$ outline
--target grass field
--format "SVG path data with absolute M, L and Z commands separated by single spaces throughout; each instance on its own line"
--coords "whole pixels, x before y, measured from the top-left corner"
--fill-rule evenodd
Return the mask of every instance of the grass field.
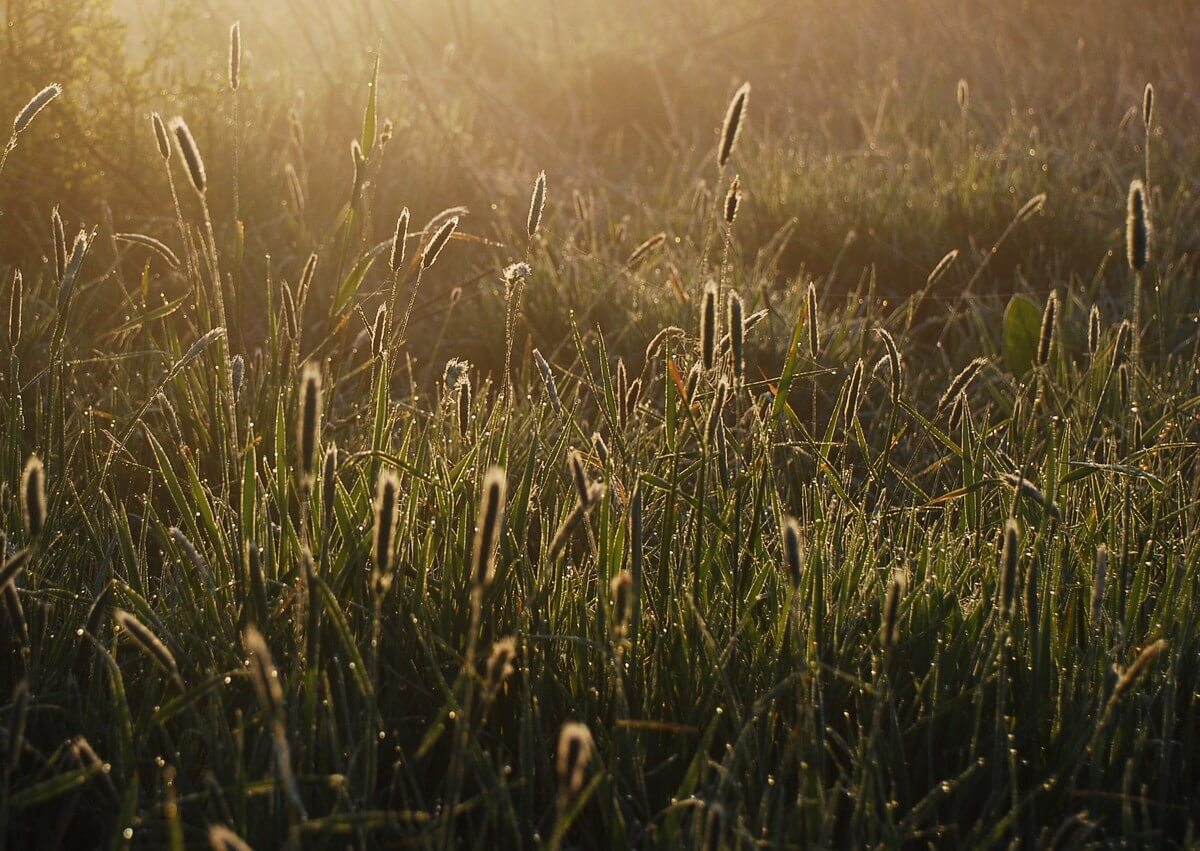
M 0 164 L 0 556 L 0 848 L 401 848 L 1194 847 L 1200 815 L 1200 177 L 1200 11 L 1188 2 L 1043 4 L 725 1 L 356 3 L 15 0 L 8 6 L 0 106 L 15 122 Z

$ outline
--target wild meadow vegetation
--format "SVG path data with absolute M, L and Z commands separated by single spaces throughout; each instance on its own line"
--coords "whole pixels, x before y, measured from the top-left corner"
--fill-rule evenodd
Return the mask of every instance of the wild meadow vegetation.
M 1200 334 L 1200 124 L 1194 43 L 1200 17 L 1189 2 L 1048 4 L 751 2 L 342 4 L 312 0 L 203 4 L 22 0 L 8 4 L 0 103 L 14 122 L 0 164 L 0 556 L 0 845 L 6 848 L 394 848 L 1190 847 L 1200 816 Z

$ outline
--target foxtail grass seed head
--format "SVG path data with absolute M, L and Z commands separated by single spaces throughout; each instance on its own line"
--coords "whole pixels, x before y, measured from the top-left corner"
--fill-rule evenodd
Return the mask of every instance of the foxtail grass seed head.
M 728 330 L 734 377 L 739 384 L 744 380 L 745 370 L 744 347 L 744 309 L 740 295 L 735 291 L 731 290 L 728 294 L 726 316 L 726 326 Z
M 906 588 L 907 579 L 904 570 L 897 569 L 893 571 L 886 595 L 881 633 L 881 641 L 885 654 L 897 639 L 899 610 L 901 600 Z
M 428 270 L 437 259 L 440 253 L 452 236 L 459 223 L 459 219 L 456 215 L 444 222 L 427 243 L 423 251 L 420 265 L 422 270 Z
M 1022 498 L 1027 499 L 1037 504 L 1055 520 L 1062 519 L 1058 506 L 1043 493 L 1032 481 L 1017 473 L 1005 473 L 1000 477 L 1004 482 L 1018 492 Z
M 11 349 L 15 349 L 20 339 L 22 327 L 23 311 L 23 276 L 19 270 L 14 271 L 12 286 L 10 290 L 10 308 L 8 324 L 8 341 Z
M 546 199 L 546 175 L 544 170 L 537 175 L 531 199 L 527 222 L 527 231 L 531 240 L 538 232 L 542 218 Z
M 171 155 L 171 143 L 166 126 L 161 116 L 158 112 L 153 112 L 151 118 L 157 149 L 161 159 L 165 162 L 169 162 Z
M 300 384 L 300 414 L 298 422 L 297 443 L 299 457 L 298 476 L 301 487 L 306 493 L 310 491 L 315 478 L 322 408 L 322 378 L 320 368 L 315 362 L 310 361 L 303 367 Z
M 472 565 L 473 583 L 478 593 L 492 581 L 495 568 L 495 557 L 503 523 L 505 492 L 507 483 L 504 470 L 494 466 L 488 470 L 484 477 L 483 488 L 477 519 Z
M 251 682 L 260 706 L 275 721 L 283 717 L 285 707 L 283 687 L 270 650 L 262 634 L 253 626 L 248 626 L 243 635 L 243 648 L 247 655 Z
M 56 277 L 57 281 L 62 281 L 65 273 L 67 261 L 65 229 L 58 207 L 56 205 L 52 212 L 52 232 Z
M 389 268 L 393 274 L 397 272 L 404 262 L 410 215 L 407 205 L 401 212 L 397 219 L 394 236 L 389 257 Z
M 1135 179 L 1131 182 L 1127 202 L 1127 214 L 1126 237 L 1127 258 L 1130 268 L 1137 272 L 1143 271 L 1148 264 L 1150 250 L 1151 228 L 1144 185 L 1140 179 Z
M 661 232 L 652 236 L 637 246 L 636 246 L 627 259 L 625 264 L 626 268 L 632 270 L 638 266 L 643 262 L 653 253 L 663 246 L 666 241 L 666 236 L 665 232 Z
M 1132 404 L 1131 377 L 1131 371 L 1128 362 L 1122 362 L 1118 369 L 1118 395 L 1121 408 L 1125 410 L 1129 410 Z
M 517 649 L 516 639 L 512 637 L 504 637 L 495 642 L 489 655 L 486 665 L 486 694 L 492 699 L 515 669 L 514 665 Z
M 460 437 L 466 438 L 470 424 L 470 413 L 472 405 L 472 387 L 469 377 L 464 376 L 458 383 L 456 390 L 457 424 Z
M 705 289 L 701 307 L 700 336 L 701 359 L 705 370 L 711 371 L 715 365 L 717 334 L 717 289 L 715 283 L 710 281 Z
M 115 609 L 114 618 L 117 624 L 143 653 L 165 671 L 173 676 L 178 677 L 178 667 L 174 656 L 162 641 L 144 624 L 133 614 L 123 609 Z
M 24 467 L 21 480 L 20 500 L 25 530 L 29 538 L 38 538 L 44 527 L 47 514 L 47 502 L 45 492 L 45 476 L 43 464 L 36 455 L 31 455 L 27 460 Z
M 1000 615 L 1008 619 L 1012 609 L 1018 565 L 1020 541 L 1018 525 L 1014 519 L 1010 518 L 1006 521 L 1004 528 L 1000 562 L 999 593 Z
M 812 359 L 816 360 L 819 355 L 821 334 L 820 330 L 819 309 L 815 284 L 811 281 L 808 286 L 806 299 L 808 334 L 809 352 Z
M 798 589 L 801 581 L 801 535 L 799 526 L 795 518 L 789 516 L 784 518 L 782 533 L 782 540 L 785 566 L 793 589 Z
M 930 273 L 927 279 L 927 286 L 930 287 L 934 286 L 956 261 L 959 255 L 958 249 L 953 249 L 943 256 Z
M 1044 309 L 1036 354 L 1036 364 L 1042 367 L 1046 366 L 1049 360 L 1054 342 L 1057 305 L 1057 293 L 1052 291 L 1048 297 Z
M 242 51 L 240 29 L 240 22 L 235 22 L 230 28 L 229 65 L 228 73 L 230 90 L 235 92 L 239 90 L 241 67 Z
M 893 405 L 898 405 L 903 387 L 903 370 L 902 363 L 898 348 L 893 337 L 886 329 L 878 328 L 876 332 L 884 342 L 886 350 L 890 374 L 890 400 Z
M 558 737 L 556 764 L 560 801 L 564 805 L 574 799 L 582 788 L 587 767 L 591 759 L 592 739 L 589 729 L 583 724 L 576 722 L 567 722 L 562 728 Z
M 735 221 L 741 199 L 740 178 L 736 174 L 731 182 L 725 199 L 723 211 L 723 217 L 727 226 L 731 227 Z
M 15 118 L 13 135 L 17 136 L 25 130 L 39 113 L 62 93 L 63 89 L 58 83 L 52 83 L 41 90 L 25 105 Z
M 573 448 L 568 454 L 568 466 L 579 504 L 586 510 L 589 505 L 589 483 L 581 454 Z
M 1034 215 L 1041 212 L 1044 209 L 1047 199 L 1046 193 L 1039 193 L 1028 200 L 1019 210 L 1015 218 L 1015 222 L 1022 222 Z
M 735 146 L 741 131 L 750 91 L 750 85 L 747 81 L 735 93 L 728 107 L 722 128 L 718 152 L 718 166 L 724 168 L 734 152 Z
M 627 570 L 622 570 L 614 576 L 610 584 L 610 590 L 612 605 L 613 634 L 619 639 L 626 637 L 633 613 L 634 582 L 632 574 Z
M 562 408 L 556 387 L 554 377 L 549 365 L 538 349 L 534 348 L 532 353 L 553 409 L 557 416 L 562 414 Z
M 941 411 L 956 400 L 966 389 L 988 362 L 987 358 L 981 357 L 972 360 L 956 375 L 940 398 L 938 404 L 938 410 Z
M 1105 590 L 1107 578 L 1109 555 L 1106 544 L 1100 544 L 1097 548 L 1094 567 L 1094 577 L 1090 605 L 1092 629 L 1098 629 L 1103 608 Z
M 373 358 L 377 360 L 383 355 L 386 349 L 388 317 L 386 304 L 381 304 L 377 310 L 371 331 L 372 353 Z
M 1094 304 L 1089 313 L 1088 323 L 1087 344 L 1089 355 L 1093 357 L 1097 354 L 1099 348 L 1102 330 L 1101 319 L 1101 315 L 1098 306 Z
M 384 469 L 379 473 L 374 504 L 374 525 L 372 590 L 378 596 L 383 596 L 390 587 L 392 581 L 395 541 L 399 511 L 399 479 L 392 469 Z
M 192 186 L 198 194 L 204 195 L 207 188 L 207 177 L 205 167 L 195 140 L 188 126 L 182 117 L 177 117 L 171 120 L 171 128 L 175 136 L 178 147 L 184 159 Z
M 323 463 L 322 486 L 322 501 L 324 528 L 327 535 L 331 534 L 333 528 L 336 493 L 338 450 L 336 444 L 331 442 L 326 450 Z
M 956 98 L 960 111 L 965 113 L 969 107 L 969 86 L 966 79 L 959 79 L 956 89 Z
M 1142 110 L 1143 123 L 1146 130 L 1149 131 L 1153 122 L 1154 106 L 1155 94 L 1153 84 L 1148 82 L 1145 87 L 1143 95 Z
M 1115 705 L 1121 698 L 1137 681 L 1154 660 L 1168 647 L 1166 639 L 1159 639 L 1144 648 L 1129 667 L 1119 674 L 1109 705 Z

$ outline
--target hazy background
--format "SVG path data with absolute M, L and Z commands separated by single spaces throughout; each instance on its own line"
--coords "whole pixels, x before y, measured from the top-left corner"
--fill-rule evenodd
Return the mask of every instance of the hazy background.
M 372 65 L 380 58 L 380 117 L 394 121 L 394 138 L 372 177 L 372 219 L 363 240 L 383 240 L 402 205 L 421 223 L 450 205 L 468 206 L 463 231 L 490 240 L 447 256 L 445 274 L 427 286 L 432 297 L 475 282 L 516 257 L 532 178 L 542 168 L 549 174 L 548 240 L 563 251 L 555 293 L 587 288 L 649 235 L 664 230 L 681 253 L 704 237 L 695 209 L 716 181 L 713 148 L 727 99 L 743 80 L 754 86 L 737 164 L 746 195 L 733 251 L 745 250 L 749 286 L 777 286 L 796 277 L 845 270 L 845 286 L 872 267 L 883 290 L 910 291 L 950 247 L 981 252 L 1026 198 L 1045 190 L 1050 199 L 1036 240 L 1015 236 L 990 266 L 985 285 L 1011 289 L 1024 266 L 1063 275 L 1092 273 L 1098 257 L 1121 245 L 1121 199 L 1142 158 L 1142 122 L 1128 120 L 1149 80 L 1157 86 L 1156 203 L 1194 211 L 1200 120 L 1195 32 L 1200 31 L 1200 5 L 1190 1 L 995 2 L 858 0 L 844 3 L 669 0 L 662 2 L 405 2 L 101 0 L 8 0 L 0 104 L 11 115 L 48 80 L 62 81 L 67 93 L 21 143 L 0 186 L 0 261 L 49 256 L 49 210 L 59 203 L 69 227 L 114 218 L 114 228 L 164 235 L 174 215 L 147 118 L 152 111 L 186 116 L 206 158 L 219 241 L 233 239 L 234 101 L 226 85 L 228 28 L 240 19 L 244 43 L 238 168 L 247 276 L 263 275 L 267 253 L 286 274 L 333 239 L 351 182 L 350 141 L 360 133 Z M 671 270 L 672 251 L 635 281 L 605 283 L 597 311 L 657 299 Z M 307 209 L 298 218 L 283 175 L 289 163 L 300 177 Z M 530 321 L 561 329 L 561 315 L 532 295 Z M 1160 241 L 1195 246 L 1195 230 L 1164 230 Z M 969 84 L 969 107 L 961 114 L 954 93 L 960 77 Z M 287 115 L 294 110 L 304 131 L 301 145 L 293 142 Z M 581 205 L 605 226 L 598 234 L 576 214 Z

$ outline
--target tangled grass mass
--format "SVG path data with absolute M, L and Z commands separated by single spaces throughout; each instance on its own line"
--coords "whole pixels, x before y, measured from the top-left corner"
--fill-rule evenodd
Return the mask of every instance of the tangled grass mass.
M 1200 264 L 1200 121 L 1191 6 L 1164 2 L 1122 31 L 1115 2 L 1001 11 L 940 1 L 908 10 L 857 0 L 840 13 L 745 2 L 647 4 L 647 60 L 635 59 L 617 19 L 569 5 L 531 24 L 508 68 L 488 52 L 508 13 L 469 3 L 364 5 L 322 25 L 326 3 L 276 0 L 240 20 L 198 12 L 183 71 L 145 45 L 117 63 L 157 81 L 80 133 L 105 57 L 26 83 L 40 65 L 10 63 L 0 102 L 15 117 L 0 163 L 0 294 L 9 310 L 0 333 L 0 845 L 4 848 L 988 848 L 1193 847 L 1200 815 Z M 10 60 L 24 40 L 65 38 L 32 7 L 9 9 Z M 303 73 L 266 22 L 285 25 L 293 8 L 316 54 Z M 68 0 L 57 16 L 120 22 L 122 3 Z M 859 66 L 844 37 L 882 46 L 885 33 L 897 52 Z M 346 47 L 357 23 L 388 38 L 366 53 Z M 1162 52 L 1149 59 L 1121 45 L 1152 30 Z M 952 47 L 988 20 L 992 39 Z

